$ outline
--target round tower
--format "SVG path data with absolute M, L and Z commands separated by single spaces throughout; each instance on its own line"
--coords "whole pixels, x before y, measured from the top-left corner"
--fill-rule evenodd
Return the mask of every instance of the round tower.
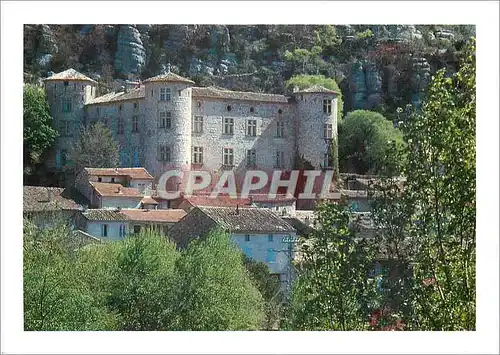
M 144 154 L 145 158 L 145 167 L 157 178 L 169 169 L 176 168 L 190 169 L 191 163 L 191 98 L 193 81 L 182 77 L 171 72 L 168 72 L 145 80 L 145 98 L 146 122 Z
M 294 96 L 297 103 L 297 152 L 301 158 L 308 162 L 316 169 L 325 169 L 333 168 L 333 159 L 332 144 L 337 143 L 337 132 L 338 92 L 330 90 L 318 85 L 315 85 L 307 89 L 294 92 Z
M 72 167 L 72 161 L 69 154 L 72 146 L 77 138 L 81 127 L 84 123 L 84 107 L 86 103 L 96 96 L 96 82 L 73 69 L 67 70 L 50 76 L 44 80 L 45 91 L 53 119 L 54 128 L 58 131 L 59 135 L 56 140 L 55 146 L 46 163 L 49 168 L 63 169 Z

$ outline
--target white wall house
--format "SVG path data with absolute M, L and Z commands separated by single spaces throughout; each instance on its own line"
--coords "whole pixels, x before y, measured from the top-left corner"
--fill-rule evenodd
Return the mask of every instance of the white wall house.
M 253 259 L 265 263 L 269 268 L 270 272 L 279 278 L 283 291 L 289 293 L 294 277 L 292 261 L 295 256 L 295 243 L 297 236 L 297 230 L 273 212 L 267 209 L 256 208 L 212 207 L 196 207 L 170 229 L 169 236 L 180 248 L 185 248 L 192 239 L 203 237 L 209 231 L 218 227 L 226 231 L 244 254 Z

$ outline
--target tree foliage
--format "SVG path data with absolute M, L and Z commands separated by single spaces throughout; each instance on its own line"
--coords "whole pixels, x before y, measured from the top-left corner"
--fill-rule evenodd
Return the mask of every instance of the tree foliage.
M 393 153 L 402 151 L 404 145 L 403 136 L 400 130 L 393 127 L 393 124 L 380 114 L 375 112 L 364 110 L 357 110 L 347 114 L 345 118 L 341 123 L 339 129 L 339 154 L 340 170 L 362 174 L 371 173 L 384 173 L 388 170 L 400 171 L 404 159 L 403 155 L 396 155 Z
M 290 308 L 289 328 L 297 330 L 362 330 L 367 328 L 370 303 L 374 296 L 374 281 L 368 278 L 371 265 L 370 249 L 363 240 L 358 240 L 349 228 L 349 214 L 345 208 L 336 204 L 322 204 L 316 209 L 317 227 L 311 235 L 301 241 L 299 249 L 301 256 L 298 278 L 294 283 Z
M 98 123 L 88 126 L 83 127 L 79 138 L 73 148 L 72 157 L 78 172 L 87 167 L 103 168 L 112 167 L 117 167 L 119 163 L 119 147 L 110 130 L 103 124 L 99 122 Z
M 403 128 L 408 147 L 408 156 L 404 171 L 407 179 L 402 191 L 394 187 L 394 179 L 389 180 L 376 201 L 374 213 L 383 236 L 390 245 L 406 245 L 407 261 L 412 261 L 412 276 L 402 278 L 401 283 L 393 286 L 406 306 L 400 309 L 409 328 L 420 330 L 475 330 L 475 217 L 475 102 L 475 45 L 473 41 L 468 47 L 459 71 L 449 77 L 444 70 L 439 71 L 433 78 L 420 113 L 408 113 Z M 392 256 L 397 258 L 397 249 L 391 249 Z
M 39 163 L 42 155 L 45 151 L 53 145 L 57 136 L 57 132 L 52 126 L 53 120 L 44 90 L 40 87 L 34 85 L 26 84 L 23 88 L 23 137 L 24 159 L 24 165 Z

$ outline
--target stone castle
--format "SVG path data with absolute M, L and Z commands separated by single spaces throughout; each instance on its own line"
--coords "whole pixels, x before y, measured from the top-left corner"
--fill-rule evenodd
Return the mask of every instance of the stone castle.
M 337 136 L 337 117 L 338 93 L 317 85 L 301 90 L 294 90 L 290 97 L 282 95 L 235 91 L 214 87 L 196 87 L 194 82 L 171 72 L 167 72 L 140 82 L 130 82 L 118 92 L 97 96 L 97 82 L 71 68 L 44 79 L 45 89 L 55 126 L 59 132 L 59 136 L 46 164 L 50 168 L 59 171 L 72 164 L 70 153 L 81 126 L 97 122 L 101 122 L 109 128 L 120 145 L 120 167 L 145 167 L 157 180 L 168 167 L 175 166 L 217 171 L 228 169 L 243 171 L 250 169 L 286 170 L 293 169 L 297 155 L 316 169 L 327 169 L 332 166 L 331 143 Z

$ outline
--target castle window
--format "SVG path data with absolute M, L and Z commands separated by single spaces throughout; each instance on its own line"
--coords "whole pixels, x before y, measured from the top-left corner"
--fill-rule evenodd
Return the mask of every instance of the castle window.
M 332 124 L 324 124 L 324 138 L 329 139 L 333 138 L 333 135 Z
M 81 88 L 81 92 L 84 92 L 84 85 L 82 85 Z
M 123 107 L 123 104 L 119 104 L 119 111 L 122 111 Z
M 76 82 L 75 84 L 74 82 L 74 90 L 76 90 L 77 86 Z
M 232 118 L 224 118 L 223 130 L 224 134 L 230 135 L 234 134 L 234 119 Z
M 203 164 L 203 147 L 193 147 L 193 163 L 198 164 Z
M 256 136 L 257 130 L 257 121 L 255 120 L 248 120 L 247 123 L 247 136 Z
M 170 101 L 171 97 L 171 92 L 170 88 L 160 88 L 160 101 Z
M 200 101 L 197 102 L 198 108 L 201 108 L 202 105 Z
M 329 114 L 331 114 L 332 102 L 333 101 L 329 99 L 325 99 L 324 101 L 323 99 L 323 112 Z
M 96 107 L 96 113 L 98 117 L 100 114 L 100 107 Z
M 276 154 L 276 162 L 275 167 L 278 168 L 283 168 L 284 166 L 284 152 L 282 151 L 277 151 Z
M 250 241 L 250 235 L 245 235 L 245 241 L 248 242 Z
M 196 133 L 202 133 L 203 131 L 203 117 L 201 116 L 195 116 L 193 120 L 193 132 Z
M 254 113 L 254 107 L 250 107 L 250 112 L 253 113 Z
M 68 163 L 68 152 L 65 150 L 61 150 L 61 164 L 63 167 L 67 165 Z
M 68 86 L 69 84 L 69 82 L 68 81 L 64 81 L 64 86 Z
M 59 132 L 61 136 L 71 136 L 71 134 L 70 121 L 65 120 L 61 120 L 59 123 Z
M 132 132 L 135 133 L 139 132 L 139 116 L 136 115 L 132 117 Z
M 71 112 L 72 110 L 72 105 L 71 101 L 67 99 L 63 99 L 62 104 L 62 112 Z
M 165 145 L 160 145 L 158 151 L 158 160 L 161 161 L 170 162 L 171 160 L 171 152 L 170 147 L 169 147 Z
M 178 94 L 180 98 L 182 95 L 182 90 L 178 90 Z
M 108 120 L 106 117 L 103 121 L 104 126 L 107 128 L 108 126 Z
M 282 114 L 283 110 L 282 112 L 282 109 L 278 109 L 278 114 Z
M 273 242 L 273 236 L 274 235 L 270 234 L 268 236 L 268 242 Z
M 250 167 L 254 167 L 256 164 L 256 153 L 255 149 L 249 149 L 251 150 L 247 150 L 247 166 Z
M 171 117 L 171 112 L 164 111 L 160 111 L 159 120 L 159 127 L 161 128 L 165 128 L 170 129 L 171 127 L 172 120 Z
M 107 237 L 108 235 L 108 226 L 107 224 L 103 224 L 101 229 L 101 236 L 103 237 Z
M 124 126 L 123 119 L 122 117 L 118 117 L 117 128 L 117 134 L 123 134 L 124 132 Z
M 284 131 L 285 125 L 283 121 L 277 121 L 277 126 L 276 137 L 281 138 L 285 137 L 284 136 Z
M 231 105 L 227 105 L 226 109 L 228 110 L 226 111 L 231 111 L 232 108 Z
M 234 152 L 233 148 L 223 148 L 223 164 L 226 166 L 233 166 L 234 164 Z
M 332 158 L 331 154 L 326 153 L 324 154 L 323 167 L 326 168 L 331 168 L 332 166 Z
M 139 103 L 135 102 L 134 101 L 133 107 L 136 111 L 139 107 Z

